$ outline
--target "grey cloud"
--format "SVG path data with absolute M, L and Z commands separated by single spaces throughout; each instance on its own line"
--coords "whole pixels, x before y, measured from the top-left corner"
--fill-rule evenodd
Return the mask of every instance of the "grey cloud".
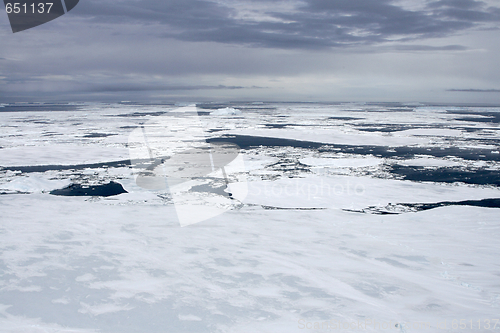
M 442 93 L 450 87 L 495 87 L 500 72 L 497 59 L 500 48 L 498 29 L 500 25 L 500 3 L 492 0 L 405 0 L 404 6 L 393 0 L 201 0 L 84 0 L 63 18 L 24 33 L 11 35 L 6 14 L 0 18 L 1 57 L 0 62 L 0 100 L 97 100 L 200 99 L 215 100 L 255 98 L 271 99 L 338 100 L 441 100 L 452 97 L 454 101 L 499 101 L 498 89 L 455 89 L 456 93 Z
M 84 4 L 79 4 L 74 14 L 93 18 L 94 22 L 109 23 L 161 23 L 166 24 L 174 28 L 189 28 L 194 30 L 218 27 L 222 26 L 230 22 L 229 17 L 235 13 L 231 9 L 206 0 L 169 0 L 165 1 L 143 0 L 138 1 L 123 1 L 119 2 L 111 1 L 89 1 Z
M 489 93 L 500 93 L 500 89 L 450 89 L 446 91 L 455 92 L 472 92 Z
M 398 51 L 417 51 L 415 52 L 424 51 L 465 51 L 470 49 L 466 47 L 461 45 L 451 45 L 439 46 L 419 45 L 398 45 L 391 48 Z
M 469 0 L 441 0 L 429 4 L 429 8 L 433 8 L 436 14 L 449 18 L 462 21 L 475 22 L 494 22 L 499 20 L 500 14 L 500 9 L 496 7 L 488 7 L 484 2 Z
M 255 86 L 223 85 L 202 85 L 178 84 L 144 83 L 140 84 L 131 82 L 123 82 L 118 83 L 115 78 L 111 77 L 107 78 L 108 83 L 90 83 L 88 77 L 85 82 L 79 82 L 74 78 L 70 80 L 64 80 L 60 81 L 56 79 L 50 80 L 40 77 L 33 76 L 27 77 L 20 75 L 12 75 L 5 80 L 4 93 L 12 91 L 12 89 L 17 90 L 22 86 L 27 86 L 31 84 L 38 85 L 42 83 L 45 91 L 64 91 L 77 90 L 81 92 L 99 93 L 100 92 L 124 92 L 167 91 L 183 91 L 206 90 L 231 90 L 254 89 L 262 89 L 265 87 Z M 1 94 L 3 89 L 0 89 Z
M 123 85 L 115 85 L 99 86 L 95 86 L 87 90 L 89 92 L 121 92 L 138 91 L 136 92 L 145 91 L 178 91 L 201 90 L 226 90 L 249 89 L 261 89 L 262 87 L 253 86 L 251 87 L 237 86 L 215 85 L 137 85 L 125 84 Z
M 360 40 L 367 43 L 385 41 L 396 38 L 403 40 L 408 40 L 432 37 L 443 37 L 456 32 L 479 25 L 484 22 L 500 22 L 499 8 L 487 8 L 484 3 L 471 0 L 464 0 L 453 2 L 454 8 L 440 2 L 430 2 L 426 8 L 418 11 L 411 11 L 395 5 L 393 1 L 387 0 L 376 1 L 368 0 L 339 0 L 333 1 L 309 0 L 303 9 L 305 13 L 310 13 L 309 17 L 302 21 L 312 24 L 327 33 L 327 26 L 342 26 L 347 41 L 355 42 L 358 40 L 352 37 L 356 30 L 361 30 L 365 36 Z M 299 15 L 306 17 L 302 11 Z
M 92 22 L 124 24 L 134 23 L 143 25 L 145 29 L 149 26 L 154 26 L 157 35 L 184 41 L 209 41 L 223 43 L 287 49 L 294 48 L 307 49 L 376 44 L 394 40 L 407 41 L 435 37 L 442 37 L 489 23 L 496 24 L 500 22 L 500 8 L 488 6 L 485 2 L 472 0 L 442 0 L 429 2 L 425 8 L 418 10 L 408 10 L 391 0 L 307 0 L 296 3 L 295 10 L 281 12 L 269 6 L 262 14 L 275 20 L 257 20 L 237 18 L 238 10 L 227 5 L 206 0 L 178 0 L 156 1 L 152 0 L 130 1 L 117 2 L 103 1 L 89 1 L 81 4 L 75 9 L 75 14 L 92 18 Z M 242 1 L 237 4 L 246 4 L 249 10 L 258 3 L 273 3 L 266 1 Z
M 436 1 L 429 4 L 430 5 L 427 6 L 436 8 L 441 7 L 449 7 L 467 9 L 476 9 L 484 7 L 484 3 L 480 1 L 468 0 L 439 0 L 441 1 Z

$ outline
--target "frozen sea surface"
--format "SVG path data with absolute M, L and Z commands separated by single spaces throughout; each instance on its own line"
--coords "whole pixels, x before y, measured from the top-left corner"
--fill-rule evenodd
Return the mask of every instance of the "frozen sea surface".
M 197 126 L 189 126 L 189 116 L 179 114 L 177 105 L 126 104 L 6 105 L 0 113 L 0 332 L 101 332 L 105 333 L 150 332 L 267 332 L 272 333 L 357 331 L 380 332 L 500 332 L 500 274 L 499 141 L 498 108 L 386 104 L 269 104 L 199 104 Z M 194 127 L 201 128 L 208 142 L 228 141 L 240 146 L 244 169 L 227 167 L 227 175 L 193 176 L 174 192 L 160 187 L 150 191 L 137 182 L 138 170 L 153 170 L 131 158 L 129 137 L 133 131 L 150 128 L 158 118 L 169 123 L 150 143 L 150 156 L 168 154 L 157 165 L 172 168 L 176 144 L 190 144 Z M 187 202 L 206 205 L 190 213 L 215 216 L 181 228 L 178 206 Z M 127 193 L 105 196 L 99 190 L 119 186 Z

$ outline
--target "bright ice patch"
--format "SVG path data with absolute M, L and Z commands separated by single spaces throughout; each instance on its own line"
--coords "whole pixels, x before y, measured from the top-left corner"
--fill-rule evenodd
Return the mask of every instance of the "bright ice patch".
M 237 109 L 231 107 L 227 107 L 225 108 L 221 108 L 214 111 L 210 112 L 210 115 L 236 115 L 241 114 L 241 111 Z
M 71 181 L 67 180 L 59 180 L 47 179 L 41 176 L 33 175 L 23 176 L 17 177 L 13 180 L 4 184 L 0 184 L 0 190 L 9 191 L 14 191 L 26 193 L 37 193 L 48 192 L 52 190 L 61 188 L 69 185 Z

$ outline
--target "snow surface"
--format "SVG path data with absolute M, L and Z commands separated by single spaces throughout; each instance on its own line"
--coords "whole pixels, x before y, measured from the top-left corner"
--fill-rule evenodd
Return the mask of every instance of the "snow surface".
M 38 193 L 47 192 L 52 190 L 61 188 L 70 185 L 70 181 L 66 180 L 56 179 L 57 180 L 50 179 L 46 179 L 40 176 L 32 175 L 24 177 L 17 177 L 13 180 L 4 184 L 0 184 L 0 191 L 9 191 L 29 193 Z
M 2 170 L 1 166 L 62 165 L 109 162 L 130 158 L 136 162 L 151 155 L 138 148 L 149 147 L 156 156 L 176 154 L 197 139 L 230 133 L 256 135 L 343 144 L 396 146 L 415 145 L 426 147 L 479 147 L 486 132 L 491 140 L 499 140 L 498 125 L 482 123 L 478 131 L 466 131 L 478 124 L 454 119 L 464 116 L 447 113 L 452 107 L 403 106 L 414 111 L 390 111 L 391 106 L 356 104 L 265 104 L 227 105 L 227 109 L 241 110 L 237 117 L 203 116 L 196 120 L 173 106 L 88 104 L 79 112 L 18 112 L 0 113 L 0 276 L 0 333 L 35 333 L 222 332 L 226 333 L 355 332 L 457 332 L 452 325 L 462 320 L 469 325 L 464 331 L 498 332 L 500 324 L 493 328 L 500 309 L 499 261 L 500 212 L 498 208 L 453 206 L 396 215 L 370 215 L 345 210 L 400 203 L 423 203 L 499 198 L 498 187 L 406 181 L 391 177 L 386 168 L 393 163 L 431 168 L 444 167 L 498 168 L 499 161 L 465 161 L 455 156 L 395 159 L 288 147 L 257 147 L 240 152 L 238 163 L 226 167 L 226 181 L 220 169 L 172 186 L 171 190 L 149 190 L 137 185 L 137 168 L 125 166 L 22 172 Z M 111 197 L 64 197 L 47 194 L 51 190 L 72 184 L 99 184 L 117 181 L 129 192 Z M 439 126 L 442 130 L 409 130 L 394 132 L 361 132 L 357 124 Z M 293 124 L 284 128 L 264 129 L 264 124 Z M 356 117 L 360 120 L 327 120 L 331 117 Z M 85 137 L 88 133 L 104 133 L 112 136 Z M 188 217 L 198 221 L 181 227 Z M 357 327 L 341 330 L 333 324 Z M 221 188 L 233 198 L 221 194 Z M 216 127 L 222 132 L 208 132 Z

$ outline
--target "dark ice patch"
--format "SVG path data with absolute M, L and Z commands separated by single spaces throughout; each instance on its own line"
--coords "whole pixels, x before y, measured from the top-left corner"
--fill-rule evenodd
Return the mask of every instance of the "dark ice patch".
M 472 127 L 462 127 L 464 128 L 459 128 L 460 130 L 465 131 L 468 133 L 473 133 L 478 132 L 484 130 L 484 128 Z
M 30 111 L 34 112 L 41 111 L 77 111 L 82 109 L 82 105 L 78 105 L 61 103 L 14 103 L 8 104 L 1 108 L 0 107 L 0 112 L 25 112 Z
M 100 138 L 112 136 L 117 135 L 117 134 L 98 133 L 90 133 L 83 136 L 85 138 Z
M 108 168 L 115 167 L 113 168 L 128 167 L 131 165 L 130 160 L 122 160 L 120 161 L 107 162 L 88 164 L 66 165 L 49 165 L 27 166 L 16 166 L 0 167 L 0 171 L 19 171 L 23 173 L 35 173 L 39 172 L 42 173 L 48 171 L 56 171 L 75 170 L 79 170 L 101 168 Z
M 226 185 L 220 186 L 214 186 L 207 184 L 202 184 L 204 185 L 199 185 L 191 187 L 190 191 L 196 192 L 207 193 L 211 193 L 227 197 L 231 197 L 233 195 L 230 193 L 224 191 L 227 187 Z
M 396 112 L 413 112 L 414 110 L 414 108 L 408 107 L 404 107 L 400 108 L 389 108 L 389 111 Z
M 329 117 L 326 119 L 333 120 L 341 120 L 346 121 L 357 120 L 361 120 L 366 118 L 353 117 L 351 117 L 345 116 L 346 117 L 339 116 L 335 116 L 333 117 Z
M 396 164 L 391 166 L 390 167 L 389 172 L 395 175 L 401 176 L 403 179 L 413 181 L 426 181 L 448 183 L 460 182 L 468 184 L 481 185 L 491 185 L 500 186 L 500 172 L 497 170 L 488 170 L 482 169 L 474 170 L 470 170 L 454 167 L 432 168 L 427 168 L 419 166 L 405 166 Z
M 111 181 L 110 183 L 102 185 L 95 185 L 89 186 L 78 184 L 72 184 L 62 189 L 56 190 L 51 191 L 50 194 L 60 196 L 99 196 L 106 197 L 118 195 L 124 193 L 128 193 L 122 186 L 121 184 Z
M 485 118 L 475 117 L 460 117 L 462 118 L 457 118 L 454 120 L 463 121 L 473 122 L 488 123 L 499 123 L 500 121 L 498 118 L 489 117 Z
M 46 132 L 41 135 L 44 137 L 51 137 L 56 136 L 60 136 L 64 135 L 62 133 L 50 132 Z
M 285 128 L 291 125 L 294 125 L 292 124 L 264 124 L 265 127 L 279 129 Z
M 234 107 L 234 104 L 230 103 L 200 103 L 195 105 L 198 108 L 210 110 L 216 110 L 225 108 L 230 107 Z
M 210 133 L 218 132 L 226 130 L 227 129 L 208 129 L 207 132 Z
M 53 124 L 53 122 L 40 120 L 37 120 L 32 122 L 35 124 Z
M 370 155 L 382 158 L 398 158 L 411 159 L 418 155 L 431 156 L 441 158 L 452 156 L 468 160 L 500 161 L 500 154 L 493 153 L 491 149 L 480 148 L 438 147 L 421 147 L 401 146 L 397 147 L 381 146 L 359 145 L 328 144 L 319 142 L 267 137 L 259 136 L 237 135 L 224 135 L 220 137 L 207 139 L 207 142 L 230 142 L 234 143 L 243 149 L 250 149 L 262 146 L 271 147 L 286 147 L 310 149 L 315 149 L 319 152 L 332 153 L 339 153 L 365 155 Z
M 356 127 L 357 130 L 367 132 L 378 132 L 387 133 L 396 132 L 414 129 L 442 129 L 442 126 L 438 125 L 416 124 L 399 124 L 381 123 L 373 124 L 361 123 L 356 124 L 349 124 L 352 126 Z M 459 129 L 461 128 L 456 128 Z
M 230 142 L 234 143 L 243 149 L 247 149 L 261 146 L 276 147 L 283 147 L 306 148 L 319 148 L 325 145 L 325 144 L 317 142 L 287 139 L 267 137 L 254 136 L 240 135 L 225 135 L 219 138 L 212 138 L 205 140 L 210 143 L 221 142 Z
M 126 114 L 111 115 L 111 116 L 120 117 L 136 117 L 155 116 L 160 116 L 166 113 L 166 111 L 156 111 L 154 112 L 137 112 Z
M 356 210 L 344 209 L 344 211 L 373 214 L 377 215 L 398 214 L 412 212 L 418 212 L 448 206 L 468 206 L 490 208 L 500 208 L 500 198 L 487 198 L 489 199 L 475 200 L 453 201 L 447 201 L 435 203 L 404 203 L 390 204 L 384 207 L 377 206 L 373 206 L 360 210 Z
M 416 127 L 407 125 L 400 125 L 380 124 L 359 124 L 353 126 L 360 127 L 356 130 L 367 132 L 379 132 L 388 133 L 402 131 L 418 128 L 420 127 Z
M 488 198 L 490 199 L 474 200 L 469 200 L 452 202 L 446 201 L 447 202 L 429 203 L 407 204 L 399 204 L 413 209 L 416 211 L 422 211 L 436 208 L 440 207 L 451 206 L 469 206 L 489 208 L 500 208 L 500 198 Z
M 273 123 L 269 124 L 264 124 L 265 127 L 272 128 L 280 129 L 283 128 L 296 126 L 294 127 L 313 127 L 324 126 L 321 124 L 303 124 L 285 123 Z
M 464 117 L 456 118 L 456 120 L 463 121 L 477 122 L 484 123 L 500 123 L 500 112 L 483 111 L 461 110 L 448 110 L 447 113 L 452 114 L 463 115 L 467 115 L 470 117 Z

